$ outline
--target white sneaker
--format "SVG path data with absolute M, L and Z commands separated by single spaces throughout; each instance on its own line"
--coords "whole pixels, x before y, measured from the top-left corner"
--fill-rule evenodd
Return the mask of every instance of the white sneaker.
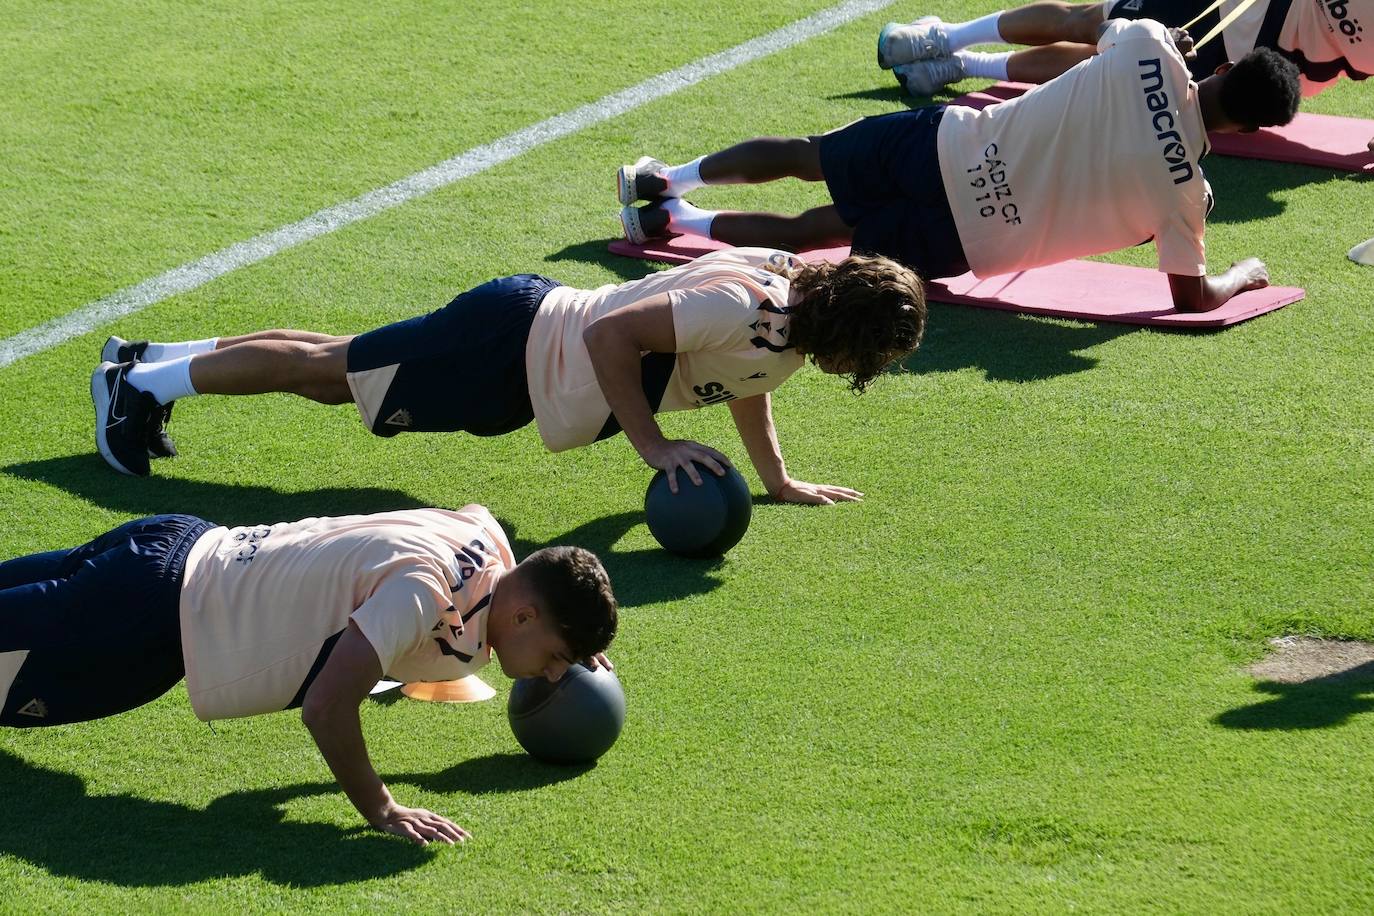
M 948 57 L 951 53 L 948 35 L 943 23 L 938 17 L 923 17 L 912 24 L 888 23 L 880 32 L 877 45 L 878 66 L 883 69 L 891 69 L 898 65 L 935 58 Z
M 663 208 L 661 198 L 641 207 L 627 205 L 621 209 L 620 219 L 625 238 L 634 245 L 644 245 L 651 239 L 668 238 L 671 234 L 668 229 L 669 215 Z
M 948 85 L 963 80 L 966 74 L 962 60 L 956 56 L 918 61 L 893 67 L 893 73 L 908 95 L 928 97 Z
M 667 168 L 666 163 L 649 156 L 644 156 L 631 165 L 622 166 L 617 173 L 617 189 L 619 202 L 627 207 L 640 200 L 652 200 L 664 195 L 667 189 L 667 183 L 661 176 L 662 171 Z
M 140 361 L 149 344 L 147 340 L 128 341 L 116 336 L 110 336 L 103 346 L 101 354 L 102 361 L 115 363 L 136 362 Z

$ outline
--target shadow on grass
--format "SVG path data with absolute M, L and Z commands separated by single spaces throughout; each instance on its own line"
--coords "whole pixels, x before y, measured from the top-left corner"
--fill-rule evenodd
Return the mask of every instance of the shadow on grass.
M 1281 199 L 1283 192 L 1318 184 L 1337 185 L 1368 180 L 1367 176 L 1293 164 L 1209 155 L 1203 164 L 1207 177 L 1213 188 L 1217 205 L 1207 219 L 1211 223 L 1243 224 L 1266 219 L 1282 214 L 1287 207 L 1287 202 Z M 1328 192 L 1330 200 L 1342 198 L 1340 187 L 1331 187 Z
M 137 516 L 171 512 L 196 515 L 229 526 L 422 507 L 426 503 L 400 490 L 376 488 L 329 488 L 298 492 L 283 492 L 267 487 L 160 478 L 139 478 L 116 475 L 95 452 L 8 465 L 0 471 L 16 478 L 47 483 L 104 508 Z M 582 546 L 600 555 L 610 575 L 620 604 L 627 607 L 670 601 L 711 591 L 720 584 L 713 572 L 723 563 L 719 560 L 690 560 L 673 557 L 657 547 L 623 552 L 611 549 L 632 526 L 643 522 L 643 512 L 637 509 L 590 521 L 542 544 L 518 538 L 514 524 L 501 520 L 518 558 L 544 547 L 559 544 Z M 76 546 L 54 544 L 52 548 Z
M 12 477 L 49 484 L 109 510 L 138 515 L 169 513 L 193 514 L 227 526 L 263 523 L 325 515 L 347 515 L 419 507 L 423 504 L 414 497 L 399 490 L 375 488 L 329 488 L 298 492 L 283 492 L 267 486 L 223 484 L 163 477 L 138 478 L 115 474 L 96 452 L 12 464 L 1 469 Z
M 449 794 L 487 795 L 526 791 L 570 780 L 592 770 L 596 764 L 592 763 L 565 766 L 541 762 L 523 753 L 498 753 L 466 760 L 437 773 L 393 774 L 386 777 L 388 782 L 416 786 L 430 792 Z
M 607 269 L 627 281 L 640 279 L 659 270 L 652 263 L 641 259 L 629 258 L 611 253 L 607 247 L 613 239 L 597 239 L 571 244 L 547 256 L 550 262 L 571 261 L 596 265 Z
M 544 543 L 532 542 L 519 537 L 514 525 L 503 519 L 497 518 L 510 537 L 516 556 L 523 557 L 542 547 L 561 544 L 581 546 L 597 554 L 609 574 L 618 604 L 623 608 L 666 602 L 706 593 L 718 587 L 721 581 L 716 573 L 726 562 L 721 558 L 695 560 L 675 556 L 656 546 L 637 550 L 616 550 L 612 547 L 633 527 L 644 522 L 643 512 L 637 509 L 607 516 L 581 525 Z
M 921 108 L 931 104 L 938 104 L 941 100 L 917 99 L 907 95 L 901 87 L 894 80 L 890 85 L 832 95 L 826 98 L 830 100 L 857 100 L 885 102 L 893 105 L 895 110 L 899 107 L 905 107 L 911 109 Z
M 1093 368 L 1099 360 L 1079 352 L 1137 330 L 1134 326 L 1105 323 L 1066 325 L 1058 321 L 1006 312 L 948 305 L 933 304 L 926 338 L 917 353 L 900 363 L 901 369 L 917 373 L 944 372 L 973 368 L 981 369 L 989 380 L 1025 382 L 1080 372 Z
M 347 804 L 336 784 L 319 782 L 227 794 L 203 809 L 127 795 L 89 795 L 80 776 L 31 764 L 12 754 L 0 750 L 0 783 L 5 789 L 5 816 L 0 819 L 0 853 L 22 859 L 54 875 L 129 887 L 179 886 L 212 879 L 256 874 L 276 884 L 303 887 L 335 885 L 389 876 L 424 865 L 443 851 L 441 847 L 419 847 L 360 825 L 354 828 L 286 819 L 285 806 L 293 800 L 316 795 L 338 795 L 341 804 Z M 518 754 L 496 754 L 460 763 L 439 773 L 387 775 L 387 781 L 444 793 L 482 794 L 524 791 L 575 778 L 589 767 L 555 767 Z
M 1301 683 L 1260 682 L 1255 685 L 1256 692 L 1271 695 L 1266 700 L 1223 712 L 1214 719 L 1216 723 L 1229 728 L 1251 730 L 1300 730 L 1333 727 L 1342 724 L 1358 713 L 1374 711 L 1374 662 L 1369 662 L 1336 674 L 1312 679 Z

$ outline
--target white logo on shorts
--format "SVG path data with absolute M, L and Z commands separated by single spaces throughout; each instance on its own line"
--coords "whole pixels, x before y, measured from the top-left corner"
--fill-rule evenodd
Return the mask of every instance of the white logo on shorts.
M 1140 11 L 1143 6 L 1143 0 L 1125 0 L 1125 2 L 1120 5 L 1119 9 L 1126 11 Z
M 413 425 L 412 417 L 408 410 L 403 409 L 399 409 L 385 421 L 387 425 L 409 428 Z
M 48 710 L 45 703 L 39 699 L 36 698 L 31 700 L 17 711 L 17 714 L 29 716 L 37 718 L 46 718 L 48 715 Z

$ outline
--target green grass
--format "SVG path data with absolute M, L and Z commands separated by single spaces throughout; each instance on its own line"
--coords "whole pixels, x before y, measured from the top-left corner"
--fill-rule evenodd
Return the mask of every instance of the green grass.
M 857 400 L 812 368 L 800 372 L 775 399 L 783 447 L 794 475 L 864 489 L 866 502 L 817 511 L 759 502 L 748 537 L 721 563 L 676 561 L 657 550 L 639 516 L 648 472 L 623 439 L 549 456 L 531 428 L 501 439 L 367 436 L 353 412 L 281 397 L 191 400 L 178 408 L 174 431 L 184 455 L 143 481 L 116 477 L 93 452 L 87 380 L 105 333 L 170 340 L 288 325 L 351 333 L 421 311 L 490 276 L 535 269 L 586 287 L 649 269 L 603 255 L 615 227 L 610 171 L 644 151 L 679 160 L 755 134 L 814 132 L 903 104 L 871 57 L 881 13 L 533 152 L 435 194 L 280 255 L 0 371 L 0 502 L 7 507 L 0 557 L 78 543 L 131 516 L 179 510 L 233 523 L 478 500 L 494 508 L 524 551 L 558 541 L 601 551 L 625 607 L 614 655 L 631 703 L 627 732 L 601 764 L 585 772 L 546 768 L 523 757 L 504 723 L 502 677 L 487 672 L 501 698 L 469 709 L 370 701 L 363 714 L 375 762 L 400 799 L 447 813 L 476 836 L 464 849 L 421 850 L 362 830 L 294 713 L 200 725 L 179 688 L 151 706 L 95 725 L 0 733 L 0 911 L 315 911 L 847 910 L 1367 912 L 1374 903 L 1367 801 L 1374 796 L 1370 687 L 1258 687 L 1242 669 L 1273 635 L 1294 632 L 1374 638 L 1374 274 L 1343 259 L 1369 233 L 1374 191 L 1368 178 L 1215 157 L 1204 164 L 1219 198 L 1208 238 L 1212 266 L 1258 254 L 1278 282 L 1305 286 L 1306 301 L 1218 334 L 1184 335 L 934 306 L 928 341 L 907 368 Z M 484 2 L 437 5 L 295 4 L 9 4 L 0 17 L 7 87 L 0 115 L 0 336 L 14 333 L 156 273 L 822 8 L 821 3 L 655 5 L 650 28 L 641 4 L 515 6 Z M 700 194 L 705 205 L 795 208 L 823 200 L 823 189 L 791 184 Z M 746 459 L 723 410 L 668 416 L 665 427 Z M 1314 111 L 1368 113 L 1368 88 L 1345 85 L 1313 101 Z M 931 11 L 956 19 L 993 8 L 946 4 Z M 1150 265 L 1153 251 L 1139 248 L 1111 260 Z

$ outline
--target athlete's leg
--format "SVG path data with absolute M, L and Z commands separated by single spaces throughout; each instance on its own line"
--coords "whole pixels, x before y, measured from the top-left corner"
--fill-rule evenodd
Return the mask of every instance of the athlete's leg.
M 273 329 L 243 335 L 218 338 L 214 349 L 219 350 L 245 343 L 258 341 L 281 340 L 319 344 L 328 343 L 336 339 L 338 335 L 333 335 L 316 332 L 288 329 Z
M 1017 82 L 1040 84 L 1056 78 L 1079 63 L 1096 55 L 1096 46 L 1092 44 L 1082 44 L 1067 42 L 1059 42 L 1038 47 L 1024 49 L 1010 54 L 1006 61 L 1007 79 Z
M 0 652 L 24 651 L 28 653 L 8 689 L 0 714 L 0 725 L 41 726 L 96 719 L 137 707 L 167 692 L 183 675 L 178 605 L 185 558 L 198 537 L 212 525 L 191 516 L 158 516 L 129 522 L 72 551 L 62 551 L 55 578 L 0 590 Z
M 878 42 L 878 60 L 881 67 L 888 69 L 920 62 L 937 62 L 973 46 L 1000 43 L 1039 46 L 1063 41 L 1095 45 L 1107 11 L 1107 4 L 1113 2 L 1070 3 L 1059 0 L 1039 0 L 1014 9 L 993 13 L 965 22 L 943 22 L 935 17 L 927 17 L 906 25 L 890 23 L 880 32 Z
M 341 404 L 352 400 L 347 381 L 347 352 L 352 336 L 306 335 L 302 332 L 264 332 L 269 335 L 288 333 L 301 336 L 279 336 L 247 335 L 243 341 L 224 346 L 190 359 L 190 380 L 197 394 L 251 395 L 272 392 L 292 393 L 324 404 Z
M 823 179 L 821 168 L 818 137 L 788 138 L 766 137 L 749 140 L 705 157 L 700 164 L 700 177 L 706 185 L 761 183 L 791 177 L 807 181 L 819 181 Z
M 782 247 L 797 251 L 849 244 L 854 231 L 840 217 L 834 204 L 810 209 L 796 216 L 756 212 L 722 212 L 717 214 L 711 224 L 711 237 L 738 246 Z
M 0 563 L 0 591 L 11 588 L 58 577 L 63 562 L 69 554 L 70 550 L 58 550 L 19 557 Z
M 1080 4 L 1069 3 L 1058 0 L 1039 0 L 1033 3 L 1002 13 L 997 23 L 997 28 L 1006 43 L 1038 46 L 1061 42 L 1070 42 L 1095 46 L 1098 40 L 1098 30 L 1105 20 L 1105 3 L 1099 2 Z
M 68 631 L 70 623 L 68 616 L 73 608 L 89 603 L 92 615 L 99 612 L 99 601 L 109 573 L 109 560 L 102 561 L 102 555 L 126 545 L 129 535 L 149 520 L 138 519 L 119 526 L 79 547 L 24 556 L 0 564 L 0 652 L 49 647 L 74 638 Z

